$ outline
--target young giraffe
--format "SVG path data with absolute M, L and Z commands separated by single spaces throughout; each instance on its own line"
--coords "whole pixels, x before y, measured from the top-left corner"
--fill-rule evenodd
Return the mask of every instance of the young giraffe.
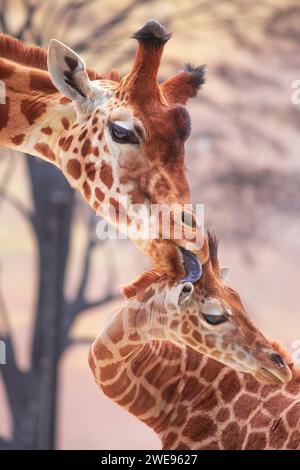
M 129 300 L 104 329 L 91 347 L 89 362 L 96 381 L 106 395 L 153 429 L 160 437 L 164 449 L 300 449 L 300 371 L 292 372 L 278 345 L 268 341 L 250 321 L 238 295 L 234 290 L 224 285 L 222 278 L 223 272 L 219 267 L 215 240 L 210 237 L 210 258 L 204 266 L 201 280 L 196 283 L 174 283 L 167 279 L 156 279 L 152 275 L 153 285 Z
M 178 246 L 196 251 L 203 263 L 207 257 L 207 243 L 201 232 L 195 225 L 193 214 L 179 214 L 184 218 L 183 235 L 175 240 L 174 231 L 179 221 L 172 214 L 170 240 L 162 240 L 161 226 L 155 240 L 137 239 L 142 229 L 138 223 L 143 212 L 127 209 L 133 205 L 144 208 L 154 204 L 190 204 L 189 186 L 184 171 L 184 144 L 190 132 L 190 117 L 184 105 L 189 98 L 193 97 L 204 82 L 204 68 L 187 66 L 183 71 L 160 85 L 156 79 L 164 46 L 171 35 L 157 22 L 152 20 L 132 36 L 138 40 L 138 50 L 131 71 L 121 81 L 115 71 L 105 76 L 86 69 L 81 57 L 59 41 L 51 40 L 48 53 L 35 46 L 28 46 L 6 35 L 0 35 L 0 78 L 6 89 L 5 103 L 0 104 L 0 146 L 16 149 L 41 158 L 59 167 L 73 187 L 79 190 L 91 207 L 122 230 L 132 229 L 131 235 L 138 246 L 151 257 L 153 268 L 163 272 L 176 272 L 184 274 L 183 258 Z

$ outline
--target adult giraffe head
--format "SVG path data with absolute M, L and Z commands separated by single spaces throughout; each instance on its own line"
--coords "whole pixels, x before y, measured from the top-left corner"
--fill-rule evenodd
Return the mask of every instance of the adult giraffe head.
M 164 46 L 170 35 L 160 24 L 152 20 L 134 35 L 138 42 L 138 50 L 131 70 L 121 81 L 116 72 L 105 76 L 86 68 L 81 58 L 72 50 L 58 41 L 52 39 L 48 52 L 36 46 L 28 46 L 6 35 L 0 35 L 0 76 L 5 94 L 0 103 L 0 145 L 34 155 L 54 164 L 61 169 L 72 186 L 81 192 L 90 206 L 119 227 L 122 231 L 133 228 L 129 235 L 151 258 L 153 267 L 161 272 L 175 272 L 184 275 L 187 264 L 184 265 L 185 248 L 195 251 L 203 264 L 207 257 L 207 244 L 201 230 L 196 228 L 195 219 L 190 210 L 183 210 L 182 205 L 190 202 L 189 186 L 184 173 L 184 144 L 190 130 L 190 118 L 184 105 L 189 98 L 195 95 L 204 80 L 204 67 L 193 68 L 189 66 L 174 77 L 159 85 L 157 79 L 159 65 Z M 164 223 L 159 222 L 153 235 L 142 238 L 144 209 L 159 203 L 170 212 L 169 234 L 163 233 Z M 176 214 L 168 209 L 177 203 Z
M 66 105 L 76 113 L 61 137 L 59 149 L 59 162 L 66 176 L 74 187 L 78 188 L 92 207 L 109 220 L 116 222 L 121 231 L 127 231 L 130 224 L 130 236 L 152 259 L 153 267 L 164 272 L 180 272 L 181 256 L 176 246 L 197 251 L 200 261 L 205 262 L 207 252 L 203 235 L 196 225 L 194 217 L 182 207 L 182 216 L 176 219 L 172 211 L 170 219 L 170 241 L 164 240 L 163 244 L 152 240 L 140 239 L 142 220 L 145 216 L 144 209 L 157 204 L 170 208 L 174 205 L 181 207 L 190 203 L 190 192 L 184 169 L 184 144 L 190 133 L 190 116 L 184 105 L 198 90 L 204 82 L 204 67 L 186 66 L 184 70 L 160 85 L 157 78 L 160 61 L 165 44 L 171 36 L 157 21 L 151 20 L 132 36 L 138 41 L 138 50 L 131 70 L 121 81 L 107 80 L 90 80 L 83 61 L 75 52 L 56 40 L 51 41 L 48 53 L 48 67 L 53 84 L 67 98 Z M 183 217 L 184 221 L 177 237 L 173 229 L 180 224 Z M 160 224 L 155 238 L 164 238 Z

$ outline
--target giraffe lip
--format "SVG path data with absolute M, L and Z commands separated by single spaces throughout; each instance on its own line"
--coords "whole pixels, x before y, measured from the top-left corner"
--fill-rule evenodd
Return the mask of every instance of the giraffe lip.
M 267 368 L 262 366 L 258 370 L 255 374 L 255 378 L 260 382 L 264 383 L 265 384 L 270 384 L 276 385 L 281 384 L 287 382 L 292 379 L 292 375 L 291 370 L 287 367 L 275 371 L 274 369 L 271 370 Z

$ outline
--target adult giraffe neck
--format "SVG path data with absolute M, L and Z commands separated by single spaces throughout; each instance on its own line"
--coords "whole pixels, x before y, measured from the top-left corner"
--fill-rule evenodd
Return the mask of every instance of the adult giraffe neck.
M 0 106 L 1 111 L 0 126 L 0 145 L 9 148 L 15 149 L 24 153 L 37 156 L 60 167 L 60 161 L 59 157 L 60 147 L 59 143 L 75 120 L 76 115 L 70 104 L 65 102 L 62 95 L 51 85 L 47 72 L 27 67 L 10 61 L 6 59 L 0 59 L 0 76 L 5 84 L 3 102 Z

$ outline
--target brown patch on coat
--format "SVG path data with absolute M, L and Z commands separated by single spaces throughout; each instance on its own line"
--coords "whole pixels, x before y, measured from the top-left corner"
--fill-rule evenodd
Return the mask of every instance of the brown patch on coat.
M 29 126 L 30 125 L 34 124 L 36 120 L 46 112 L 47 106 L 45 102 L 34 100 L 36 101 L 34 101 L 26 99 L 21 101 L 21 107 L 20 105 L 21 112 L 25 117 L 28 122 Z
M 241 387 L 239 380 L 236 373 L 233 371 L 231 371 L 224 376 L 218 387 L 221 393 L 223 400 L 226 402 L 232 401 L 239 391 L 240 391 Z
M 50 161 L 54 161 L 56 160 L 54 152 L 52 151 L 48 145 L 49 144 L 41 143 L 37 143 L 36 145 L 35 143 L 34 149 L 46 158 L 50 160 Z
M 51 135 L 53 133 L 52 129 L 48 126 L 49 127 L 45 127 L 41 128 L 41 132 L 46 135 Z
M 110 165 L 103 161 L 100 172 L 100 177 L 102 181 L 108 188 L 109 190 L 112 186 L 113 182 L 113 177 L 111 165 Z
M 101 380 L 102 382 L 113 379 L 114 377 L 117 373 L 119 369 L 122 364 L 121 361 L 120 362 L 114 363 L 101 368 L 100 374 Z
M 270 422 L 270 417 L 261 410 L 258 410 L 256 414 L 253 417 L 250 422 L 251 427 L 254 428 L 263 428 L 267 426 Z
M 91 193 L 91 189 L 87 181 L 85 181 L 83 185 L 83 189 L 85 198 L 88 200 L 90 199 Z
M 143 414 L 150 410 L 150 409 L 156 405 L 156 401 L 155 399 L 146 388 L 141 385 L 140 384 L 137 396 L 135 400 L 128 410 L 132 413 L 136 416 L 140 416 L 138 415 Z
M 249 435 L 244 449 L 247 450 L 264 450 L 266 447 L 267 442 L 266 440 L 266 436 L 264 432 L 258 432 L 251 432 Z
M 209 363 L 205 365 L 201 371 L 201 377 L 209 383 L 212 383 L 216 378 L 224 366 L 220 363 L 216 362 L 212 365 L 212 364 L 210 361 Z
M 287 449 L 290 450 L 296 450 L 300 448 L 300 431 L 298 430 L 294 430 L 287 444 Z
M 88 131 L 87 129 L 88 128 L 84 129 L 82 133 L 79 135 L 79 139 L 77 139 L 81 142 L 86 136 Z
M 102 385 L 102 389 L 105 394 L 109 397 L 123 394 L 129 387 L 132 383 L 127 374 L 127 370 L 124 370 L 115 382 L 110 385 Z
M 225 450 L 237 450 L 241 449 L 246 435 L 246 427 L 245 425 L 242 429 L 236 422 L 232 422 L 227 425 L 225 429 L 223 430 L 221 440 L 222 438 L 222 444 Z
M 264 409 L 266 409 L 269 413 L 273 414 L 276 409 L 276 413 L 281 413 L 292 404 L 293 400 L 294 399 L 284 396 L 279 392 L 267 400 L 264 404 Z
M 63 146 L 65 141 L 65 137 L 61 137 L 58 142 L 58 144 L 61 148 Z
M 205 415 L 195 416 L 190 419 L 187 424 L 183 431 L 183 435 L 189 439 L 193 441 L 201 441 L 215 434 L 217 427 L 213 420 L 209 416 Z
M 298 424 L 300 420 L 300 402 L 296 402 L 288 412 L 286 416 L 288 424 L 291 428 L 295 428 Z
M 25 136 L 25 134 L 19 134 L 15 135 L 12 139 L 11 137 L 11 140 L 14 145 L 21 145 L 23 143 Z
M 81 153 L 83 157 L 86 157 L 91 151 L 91 143 L 90 139 L 87 138 L 84 142 L 82 146 Z
M 193 399 L 203 391 L 204 387 L 199 381 L 196 377 L 189 377 L 186 382 L 184 388 L 182 392 L 182 397 L 183 395 L 185 400 L 191 400 Z
M 67 137 L 64 142 L 62 146 L 62 148 L 64 151 L 68 151 L 70 147 L 73 140 L 73 135 L 71 135 Z
M 175 376 L 178 375 L 178 366 L 176 365 L 168 365 L 162 369 L 161 367 L 161 363 L 160 362 L 156 364 L 145 374 L 145 379 L 154 387 L 158 389 L 159 389 L 167 382 Z
M 96 165 L 92 162 L 85 164 L 85 170 L 88 178 L 92 181 L 94 181 L 96 172 L 95 166 Z
M 79 161 L 75 159 L 70 159 L 67 164 L 67 170 L 70 175 L 75 179 L 79 179 L 81 175 L 81 166 Z
M 100 343 L 102 342 L 97 342 L 93 347 L 94 352 L 97 360 L 99 361 L 107 359 L 112 359 L 113 357 L 113 356 L 110 350 L 104 345 Z
M 67 118 L 65 117 L 64 116 L 61 120 L 63 126 L 65 130 L 68 130 L 70 126 L 70 124 Z
M 248 394 L 242 394 L 233 405 L 233 409 L 236 417 L 240 419 L 247 419 L 249 416 L 256 408 L 260 402 L 261 401 L 257 398 Z
M 230 416 L 230 412 L 228 408 L 221 408 L 217 414 L 216 416 L 216 420 L 222 423 L 227 421 L 228 420 Z
M 164 441 L 164 445 L 166 449 L 172 449 L 177 439 L 178 435 L 173 432 L 169 432 L 165 438 Z
M 282 418 L 277 418 L 273 423 L 270 429 L 270 446 L 274 448 L 274 449 L 278 449 L 283 448 L 284 444 L 286 441 L 288 437 L 288 432 L 285 426 L 284 422 Z
M 103 202 L 103 201 L 105 197 L 104 193 L 100 190 L 101 189 L 97 187 L 95 190 L 95 195 L 97 199 L 101 202 Z
M 136 394 L 137 387 L 135 384 L 129 391 L 127 394 L 126 393 L 122 399 L 119 399 L 115 401 L 122 407 L 124 407 L 131 403 L 134 398 Z

